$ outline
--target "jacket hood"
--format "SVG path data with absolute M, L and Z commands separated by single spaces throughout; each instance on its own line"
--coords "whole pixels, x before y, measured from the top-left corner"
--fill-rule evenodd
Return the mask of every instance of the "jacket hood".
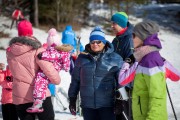
M 154 34 L 145 39 L 143 44 L 144 46 L 147 45 L 154 46 L 160 49 L 162 48 L 160 41 L 157 34 L 158 33 Z
M 15 37 L 10 41 L 9 45 L 10 47 L 6 50 L 11 52 L 15 55 L 19 55 L 24 53 L 30 50 L 37 49 L 41 47 L 42 46 L 41 44 L 36 38 L 32 37 Z
M 68 25 L 66 26 L 66 30 L 71 31 L 72 31 L 72 26 Z
M 112 53 L 114 50 L 114 48 L 112 44 L 108 41 L 107 40 L 105 47 L 105 53 Z M 85 52 L 92 53 L 93 52 L 90 47 L 90 44 L 87 44 L 85 47 Z

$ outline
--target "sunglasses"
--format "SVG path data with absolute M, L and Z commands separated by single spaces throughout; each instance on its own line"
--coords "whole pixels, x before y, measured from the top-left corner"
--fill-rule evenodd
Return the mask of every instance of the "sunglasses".
M 96 44 L 94 43 L 98 44 L 101 44 L 102 41 L 91 41 L 90 44 Z

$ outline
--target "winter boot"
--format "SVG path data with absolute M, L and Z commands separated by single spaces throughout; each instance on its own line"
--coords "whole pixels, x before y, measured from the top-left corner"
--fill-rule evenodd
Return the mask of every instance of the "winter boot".
M 28 108 L 26 111 L 30 113 L 39 113 L 44 111 L 43 107 L 42 106 L 43 101 L 41 100 L 36 99 L 33 104 L 33 106 Z

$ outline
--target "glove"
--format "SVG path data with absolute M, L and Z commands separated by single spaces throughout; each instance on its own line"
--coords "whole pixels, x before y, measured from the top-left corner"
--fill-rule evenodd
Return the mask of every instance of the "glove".
M 42 53 L 39 53 L 37 56 L 40 61 L 42 58 Z
M 6 76 L 6 81 L 9 82 L 13 82 L 13 80 L 12 76 Z
M 116 99 L 121 100 L 123 100 L 121 93 L 118 91 L 117 90 L 115 94 L 116 98 Z
M 120 100 L 117 100 L 116 98 L 114 109 L 114 114 L 116 115 L 120 115 L 121 114 L 123 110 L 123 107 L 122 102 L 124 101 Z
M 128 100 L 128 96 L 126 91 L 125 88 L 126 87 L 121 87 L 123 88 L 119 88 L 118 91 L 117 89 L 115 95 L 116 97 L 114 109 L 114 113 L 117 115 L 122 114 L 122 112 L 124 109 L 124 105 L 123 104 Z
M 136 61 L 134 55 L 132 54 L 127 58 L 125 59 L 125 63 L 126 62 L 130 64 L 132 64 Z
M 78 98 L 74 97 L 70 97 L 69 100 L 70 101 L 69 105 L 69 109 L 72 115 L 76 115 L 76 99 Z

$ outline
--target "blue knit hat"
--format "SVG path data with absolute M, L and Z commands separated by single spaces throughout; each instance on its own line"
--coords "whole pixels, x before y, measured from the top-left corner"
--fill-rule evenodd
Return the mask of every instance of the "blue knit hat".
M 123 28 L 126 28 L 127 27 L 128 19 L 128 15 L 124 12 L 119 12 L 115 13 L 111 18 L 111 22 L 112 21 L 116 23 Z
M 90 32 L 90 39 L 89 37 L 90 41 L 90 42 L 95 40 L 99 40 L 103 42 L 105 45 L 107 41 L 105 39 L 105 34 L 101 29 L 99 26 L 97 26 L 93 29 L 95 30 L 92 30 L 91 34 Z

